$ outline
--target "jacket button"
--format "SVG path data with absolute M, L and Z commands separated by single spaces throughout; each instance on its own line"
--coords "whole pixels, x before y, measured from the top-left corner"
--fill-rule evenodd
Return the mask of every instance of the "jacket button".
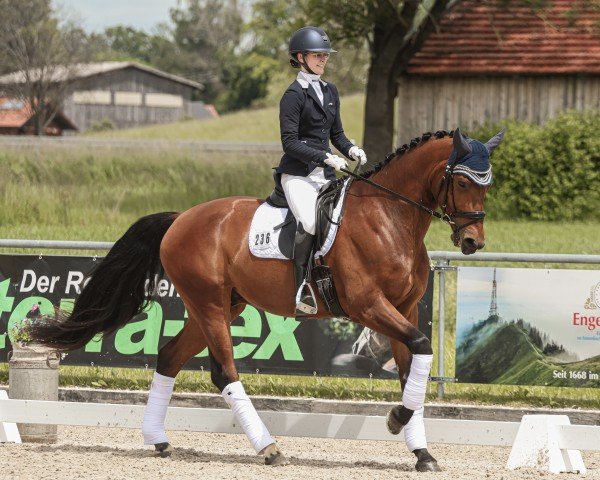
M 325 142 L 326 141 L 322 139 L 321 142 L 322 143 L 324 144 Z
M 323 117 L 323 123 L 326 123 L 327 120 L 326 117 Z
M 325 133 L 325 129 L 320 130 L 323 132 L 321 133 Z

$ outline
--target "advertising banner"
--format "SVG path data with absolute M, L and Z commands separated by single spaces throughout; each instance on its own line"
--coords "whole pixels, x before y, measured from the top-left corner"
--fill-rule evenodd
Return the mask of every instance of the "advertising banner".
M 390 363 L 391 353 L 388 343 L 359 325 L 341 319 L 319 320 L 300 320 L 279 316 L 248 306 L 232 324 L 231 329 L 237 368 L 240 372 L 306 375 L 368 377 L 371 373 L 375 378 L 398 377 Z M 11 330 L 24 319 L 34 304 L 38 306 L 43 315 L 54 315 L 55 305 L 68 312 L 85 282 L 85 276 L 102 258 L 67 256 L 0 255 L 0 361 L 6 361 L 10 346 Z M 147 310 L 110 336 L 90 341 L 84 348 L 67 354 L 61 364 L 154 368 L 158 350 L 182 329 L 187 317 L 183 304 L 169 278 L 158 279 L 156 297 Z M 433 287 L 433 275 L 431 275 L 427 291 L 419 305 L 421 329 L 430 338 Z M 209 370 L 208 350 L 204 350 L 186 364 L 185 368 L 193 370 Z
M 498 268 L 458 267 L 456 338 L 456 375 L 458 382 L 577 387 L 600 387 L 600 270 Z

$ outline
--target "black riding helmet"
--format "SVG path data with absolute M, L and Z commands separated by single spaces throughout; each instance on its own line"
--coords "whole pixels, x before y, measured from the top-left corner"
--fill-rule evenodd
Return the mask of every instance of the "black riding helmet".
M 290 57 L 290 64 L 295 68 L 299 68 L 301 64 L 309 73 L 313 73 L 305 62 L 304 57 L 307 52 L 314 52 L 337 53 L 332 49 L 331 44 L 327 35 L 323 30 L 317 27 L 307 26 L 296 31 L 292 36 L 290 40 L 288 50 Z M 297 53 L 302 53 L 303 62 L 300 62 L 295 58 Z

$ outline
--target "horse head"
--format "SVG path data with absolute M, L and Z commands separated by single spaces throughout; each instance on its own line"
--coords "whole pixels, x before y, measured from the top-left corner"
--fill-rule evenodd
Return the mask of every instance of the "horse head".
M 484 201 L 487 192 L 492 182 L 492 169 L 490 161 L 490 155 L 503 138 L 504 131 L 500 132 L 484 144 L 476 140 L 464 137 L 458 128 L 453 133 L 453 150 L 447 162 L 440 190 L 439 201 L 444 215 L 452 229 L 451 239 L 456 247 L 460 247 L 463 254 L 468 255 L 484 247 L 485 243 L 483 220 L 485 216 Z

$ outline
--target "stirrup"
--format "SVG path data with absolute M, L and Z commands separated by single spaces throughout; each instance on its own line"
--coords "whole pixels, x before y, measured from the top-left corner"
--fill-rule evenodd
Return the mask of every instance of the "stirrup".
M 312 314 L 316 314 L 318 310 L 316 305 L 317 305 L 316 299 L 311 285 L 304 280 L 297 292 L 296 297 L 296 313 L 300 313 L 312 315 Z M 310 298 L 312 305 L 305 303 L 302 299 L 305 287 L 307 287 L 310 294 Z

